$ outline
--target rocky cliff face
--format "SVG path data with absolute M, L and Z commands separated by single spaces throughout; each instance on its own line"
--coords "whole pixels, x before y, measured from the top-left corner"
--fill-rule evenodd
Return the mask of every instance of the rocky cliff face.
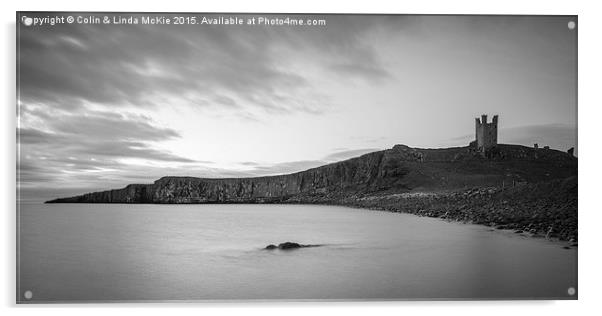
M 485 158 L 471 151 L 469 147 L 438 149 L 417 149 L 397 144 L 391 149 L 371 153 L 355 158 L 296 173 L 276 176 L 249 178 L 214 179 L 187 177 L 164 177 L 151 184 L 131 184 L 122 189 L 91 193 L 78 196 L 53 200 L 48 203 L 260 203 L 293 202 L 307 203 L 320 202 L 334 202 L 354 196 L 388 193 L 442 191 L 478 186 L 501 186 L 527 182 L 532 183 L 575 176 L 577 172 L 577 159 L 566 153 L 547 149 L 536 149 L 513 145 L 500 145 Z

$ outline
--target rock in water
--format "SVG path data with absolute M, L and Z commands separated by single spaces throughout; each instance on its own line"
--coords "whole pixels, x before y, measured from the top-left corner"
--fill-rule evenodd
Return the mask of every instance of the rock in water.
M 294 249 L 298 248 L 307 247 L 307 245 L 302 245 L 297 243 L 291 242 L 286 242 L 278 245 L 278 248 L 283 250 Z
M 283 242 L 285 243 L 281 243 L 277 246 L 273 244 L 268 245 L 263 249 L 270 250 L 278 249 L 283 250 L 289 250 L 301 248 L 310 247 L 316 247 L 320 245 L 314 245 L 308 244 L 306 245 L 293 242 Z

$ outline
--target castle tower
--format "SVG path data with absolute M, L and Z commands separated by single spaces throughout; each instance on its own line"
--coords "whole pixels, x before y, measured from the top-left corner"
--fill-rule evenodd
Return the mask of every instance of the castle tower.
M 475 117 L 476 139 L 476 143 L 478 151 L 485 153 L 485 151 L 497 145 L 498 118 L 498 115 L 494 115 L 492 122 L 490 123 L 487 122 L 487 115 L 482 115 L 480 119 Z

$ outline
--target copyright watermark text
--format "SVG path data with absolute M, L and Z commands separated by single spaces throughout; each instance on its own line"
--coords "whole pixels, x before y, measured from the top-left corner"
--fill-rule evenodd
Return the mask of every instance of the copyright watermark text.
M 262 15 L 214 15 L 192 14 L 185 15 L 171 14 L 152 14 L 148 15 L 138 14 L 89 15 L 66 14 L 64 15 L 56 14 L 58 15 L 38 16 L 21 16 L 21 21 L 25 26 L 48 27 L 63 24 L 103 25 L 187 25 L 210 26 L 283 26 L 301 27 L 316 26 L 321 27 L 326 26 L 327 22 L 325 18 L 317 18 L 302 16 Z

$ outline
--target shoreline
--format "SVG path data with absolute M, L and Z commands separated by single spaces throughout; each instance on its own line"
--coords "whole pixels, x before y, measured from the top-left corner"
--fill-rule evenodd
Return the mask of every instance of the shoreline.
M 462 225 L 472 225 L 483 228 L 490 232 L 495 232 L 503 234 L 510 236 L 519 236 L 530 239 L 536 239 L 543 240 L 565 246 L 570 247 L 566 249 L 577 248 L 579 244 L 575 241 L 563 240 L 557 237 L 547 237 L 538 233 L 533 233 L 526 231 L 521 231 L 513 229 L 492 227 L 485 224 L 480 224 L 469 221 L 464 221 L 445 218 L 435 217 L 410 213 L 402 211 L 393 211 L 378 209 L 373 209 L 360 207 L 348 206 L 352 208 L 357 209 L 380 212 L 386 212 L 393 213 L 404 214 L 427 218 L 434 219 L 449 223 L 454 223 Z
M 566 179 L 549 183 L 526 184 L 509 188 L 491 187 L 442 192 L 422 192 L 356 195 L 341 197 L 298 197 L 273 201 L 236 201 L 209 203 L 125 203 L 121 202 L 103 203 L 50 203 L 54 204 L 137 204 L 170 205 L 227 204 L 272 204 L 340 206 L 366 210 L 409 214 L 421 217 L 437 218 L 445 221 L 489 227 L 493 231 L 497 231 L 518 234 L 527 238 L 542 239 L 569 244 L 569 247 L 577 247 L 576 220 L 577 214 L 576 195 L 577 179 Z M 550 209 L 557 209 L 556 216 L 548 216 L 552 213 Z M 563 216 L 564 220 L 558 220 L 557 216 Z M 534 195 L 536 193 L 543 193 L 543 196 Z M 562 200 L 568 197 L 568 202 Z M 542 211 L 546 216 L 540 216 Z
M 518 145 L 499 144 L 485 158 L 470 147 L 461 147 L 430 149 L 413 148 L 403 145 L 396 145 L 392 148 L 294 173 L 250 178 L 225 178 L 221 179 L 175 176 L 165 176 L 149 184 L 130 184 L 122 188 L 88 193 L 50 200 L 44 203 L 206 204 L 319 204 L 348 206 L 433 217 L 529 233 L 574 242 L 578 241 L 577 220 L 577 158 L 567 153 L 554 150 L 532 148 Z

